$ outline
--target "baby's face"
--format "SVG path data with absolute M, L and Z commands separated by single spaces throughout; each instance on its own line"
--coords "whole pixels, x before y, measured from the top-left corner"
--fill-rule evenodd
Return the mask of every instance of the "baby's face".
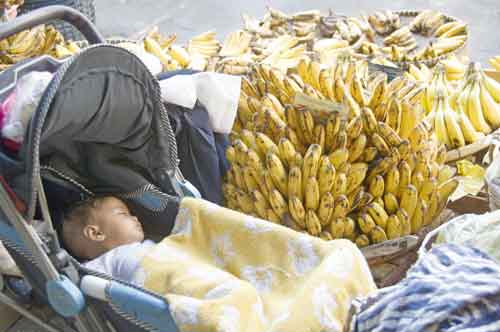
M 144 233 L 140 222 L 135 216 L 131 215 L 129 210 L 125 204 L 120 200 L 113 197 L 109 197 L 104 200 L 96 214 L 96 220 L 100 230 L 106 236 L 105 245 L 110 249 L 114 248 L 118 246 L 136 242 L 140 242 L 144 240 Z

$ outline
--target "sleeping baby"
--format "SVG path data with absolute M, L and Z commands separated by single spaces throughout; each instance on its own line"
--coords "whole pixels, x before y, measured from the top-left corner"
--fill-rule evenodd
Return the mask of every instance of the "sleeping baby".
M 343 331 L 352 299 L 372 293 L 376 288 L 366 261 L 357 247 L 348 240 L 327 241 L 297 232 L 285 227 L 230 210 L 200 199 L 182 198 L 172 233 L 157 244 L 145 239 L 140 221 L 131 214 L 125 203 L 114 197 L 103 197 L 80 203 L 67 213 L 63 226 L 63 239 L 68 249 L 76 256 L 87 261 L 83 266 L 141 286 L 166 298 L 169 303 L 172 315 L 180 331 L 213 331 L 230 332 L 249 331 L 258 332 L 271 331 L 294 332 L 298 330 L 309 331 Z

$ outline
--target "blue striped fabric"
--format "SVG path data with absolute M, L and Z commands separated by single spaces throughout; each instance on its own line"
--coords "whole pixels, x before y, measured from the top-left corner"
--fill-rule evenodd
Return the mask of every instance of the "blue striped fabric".
M 374 297 L 370 298 L 357 314 L 355 332 L 417 332 L 421 331 L 432 332 L 442 331 L 451 332 L 487 332 L 500 331 L 500 265 L 483 253 L 473 248 L 451 244 L 446 244 L 434 248 L 420 260 L 416 264 L 408 273 L 407 277 L 397 285 L 380 290 Z

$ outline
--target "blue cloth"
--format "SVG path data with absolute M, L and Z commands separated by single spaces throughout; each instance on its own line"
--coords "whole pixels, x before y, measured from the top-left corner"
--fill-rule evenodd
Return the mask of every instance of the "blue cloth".
M 414 332 L 421 331 L 432 332 L 443 331 L 450 332 L 461 331 L 487 332 L 500 331 L 500 266 L 495 261 L 479 250 L 463 246 L 449 244 L 436 247 L 416 263 L 408 273 L 407 277 L 397 285 L 380 290 L 374 297 L 368 299 L 358 313 L 355 325 L 355 332 Z

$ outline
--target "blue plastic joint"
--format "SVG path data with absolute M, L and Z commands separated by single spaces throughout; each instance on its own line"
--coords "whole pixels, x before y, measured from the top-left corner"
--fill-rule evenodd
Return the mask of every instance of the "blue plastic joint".
M 188 181 L 184 180 L 185 181 L 179 181 L 179 184 L 184 195 L 184 196 L 188 197 L 201 198 L 201 195 L 197 188 L 194 186 Z
M 71 317 L 75 316 L 81 312 L 85 306 L 85 300 L 83 295 L 79 288 L 66 277 L 62 276 L 57 280 L 51 280 L 46 283 L 46 290 L 51 307 L 58 313 L 64 317 Z
M 158 298 L 136 289 L 112 281 L 110 285 L 106 290 L 108 299 L 123 312 L 131 315 L 140 321 L 146 322 L 153 326 L 155 330 L 162 332 L 177 332 L 178 329 L 171 315 L 169 306 L 166 300 Z

